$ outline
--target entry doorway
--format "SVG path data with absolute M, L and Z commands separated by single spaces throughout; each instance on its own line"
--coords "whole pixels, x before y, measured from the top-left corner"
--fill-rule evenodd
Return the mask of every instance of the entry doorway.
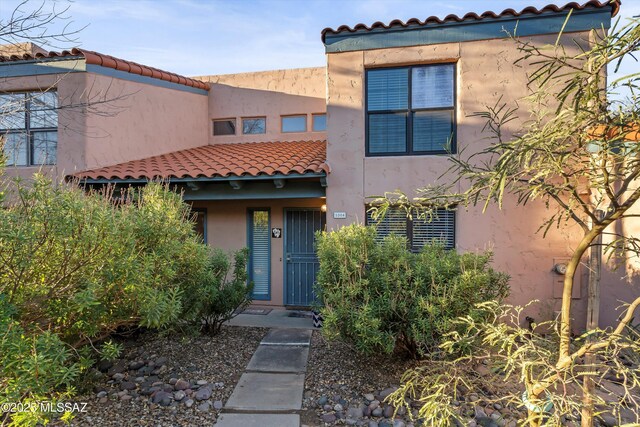
M 285 209 L 284 226 L 284 304 L 288 306 L 311 306 L 316 300 L 315 283 L 319 265 L 314 243 L 315 239 L 315 233 L 325 229 L 326 215 L 320 208 L 305 208 L 303 209 Z

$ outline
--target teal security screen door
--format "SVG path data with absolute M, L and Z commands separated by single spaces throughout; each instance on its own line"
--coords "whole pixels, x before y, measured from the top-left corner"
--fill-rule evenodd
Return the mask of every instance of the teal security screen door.
M 285 209 L 284 240 L 285 270 L 284 297 L 285 305 L 296 306 L 309 306 L 313 304 L 316 298 L 314 286 L 319 265 L 314 245 L 315 232 L 325 229 L 326 215 L 319 209 Z
M 248 230 L 247 234 L 250 253 L 248 263 L 249 280 L 254 286 L 252 296 L 254 300 L 271 300 L 270 273 L 271 247 L 270 220 L 270 213 L 268 209 L 250 209 L 248 212 Z

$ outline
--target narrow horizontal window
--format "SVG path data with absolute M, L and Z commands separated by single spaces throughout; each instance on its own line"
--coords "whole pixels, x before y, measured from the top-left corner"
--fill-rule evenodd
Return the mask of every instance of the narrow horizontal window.
M 440 244 L 449 249 L 455 248 L 455 211 L 439 208 L 434 210 L 432 216 L 424 219 L 419 218 L 415 212 L 411 219 L 404 209 L 394 208 L 389 208 L 382 219 L 376 221 L 372 217 L 371 212 L 367 211 L 366 219 L 367 224 L 375 227 L 377 234 L 376 241 L 381 242 L 387 236 L 394 235 L 406 238 L 408 246 L 412 251 L 417 252 L 421 250 L 425 245 Z
M 313 125 L 312 130 L 315 132 L 326 131 L 326 114 L 314 114 L 313 117 Z
M 258 118 L 242 118 L 242 128 L 243 134 L 262 134 L 266 133 L 266 118 L 262 117 Z
M 222 119 L 218 120 L 213 120 L 213 136 L 231 135 L 235 135 L 236 131 L 236 119 Z
M 281 125 L 283 133 L 296 132 L 306 132 L 307 128 L 307 124 L 306 122 L 307 118 L 306 115 L 298 115 L 294 116 L 282 116 L 282 121 Z

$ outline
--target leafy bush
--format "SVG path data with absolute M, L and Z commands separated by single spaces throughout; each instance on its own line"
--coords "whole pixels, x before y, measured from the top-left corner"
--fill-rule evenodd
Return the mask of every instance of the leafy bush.
M 32 187 L 18 188 L 19 203 L 0 211 L 0 291 L 17 310 L 16 319 L 22 324 L 49 330 L 74 347 L 105 337 L 120 327 L 141 325 L 156 328 L 167 326 L 184 316 L 189 317 L 189 304 L 194 304 L 188 298 L 200 285 L 208 260 L 208 248 L 199 241 L 188 218 L 190 208 L 183 203 L 179 195 L 171 192 L 159 184 L 150 184 L 138 192 L 129 191 L 116 206 L 108 195 L 94 193 L 86 194 L 81 189 L 58 186 L 41 177 L 37 177 Z
M 0 294 L 0 403 L 27 403 L 47 400 L 54 403 L 68 396 L 73 389 L 73 384 L 91 364 L 91 360 L 84 355 L 77 357 L 65 343 L 55 334 L 48 331 L 40 331 L 27 335 L 22 326 L 13 317 L 16 313 L 16 309 L 7 303 L 4 296 Z M 35 425 L 45 419 L 44 415 L 36 411 L 15 412 L 11 420 L 17 425 Z M 5 425 L 3 418 L 9 414 L 0 414 L 0 424 Z M 60 414 L 65 418 L 71 414 Z
M 556 350 L 559 340 L 560 321 L 552 320 L 522 327 L 518 325 L 527 324 L 524 306 L 515 306 L 489 301 L 476 306 L 487 314 L 481 319 L 464 316 L 454 320 L 456 328 L 442 337 L 441 349 L 452 357 L 444 360 L 429 359 L 404 374 L 399 389 L 388 397 L 388 402 L 397 407 L 408 406 L 411 401 L 421 403 L 417 416 L 423 425 L 436 426 L 467 425 L 477 403 L 464 398 L 477 393 L 485 406 L 499 405 L 507 410 L 502 414 L 518 419 L 518 425 L 542 425 L 550 427 L 579 424 L 583 407 L 582 386 L 584 375 L 594 377 L 601 391 L 594 396 L 595 411 L 604 421 L 600 425 L 638 426 L 640 421 L 640 334 L 633 328 L 614 330 L 610 328 L 590 331 L 576 337 L 572 345 L 573 357 L 559 361 Z M 548 386 L 538 400 L 529 398 L 531 391 L 541 382 Z M 462 341 L 473 350 L 456 358 L 457 349 Z M 585 364 L 580 360 L 588 351 L 596 355 L 594 364 Z M 563 363 L 570 363 L 570 368 L 561 376 L 556 369 Z M 526 397 L 529 404 L 528 409 L 522 399 Z M 507 425 L 512 421 L 507 418 L 502 422 Z M 527 306 L 540 304 L 534 301 Z
M 0 321 L 0 403 L 54 396 L 67 396 L 72 390 L 72 385 L 87 366 L 89 353 L 86 344 L 102 341 L 116 330 L 134 327 L 163 328 L 182 323 L 199 321 L 199 309 L 202 305 L 200 289 L 206 284 L 209 273 L 209 249 L 194 232 L 189 209 L 179 196 L 160 184 L 152 183 L 139 190 L 125 191 L 115 203 L 112 193 L 85 192 L 78 188 L 63 185 L 57 186 L 38 175 L 31 186 L 18 185 L 13 203 L 0 210 L 0 295 L 3 299 Z M 47 419 L 47 414 L 36 413 L 13 415 L 12 422 L 22 425 L 31 425 Z M 105 345 L 102 357 L 114 357 L 118 350 L 117 346 Z
M 226 253 L 219 249 L 213 249 L 208 267 L 206 278 L 202 286 L 199 290 L 200 294 L 198 298 L 201 302 L 200 315 L 203 331 L 213 334 L 218 334 L 223 323 L 232 318 L 251 303 L 252 282 L 247 286 L 247 263 L 249 250 L 245 248 L 234 253 L 233 271 L 229 279 L 229 272 L 231 268 L 231 264 Z
M 377 244 L 375 228 L 358 225 L 351 225 L 332 232 L 318 233 L 317 240 L 319 262 L 318 287 L 324 306 L 321 310 L 324 318 L 323 332 L 330 338 L 340 337 L 352 342 L 363 353 L 403 351 L 412 357 L 418 358 L 437 350 L 442 336 L 454 327 L 453 320 L 461 316 L 481 316 L 483 312 L 475 309 L 475 303 L 491 300 L 501 300 L 508 294 L 508 276 L 490 269 L 491 254 L 460 254 L 437 245 L 427 246 L 419 253 L 413 253 L 407 249 L 406 239 L 392 235 Z

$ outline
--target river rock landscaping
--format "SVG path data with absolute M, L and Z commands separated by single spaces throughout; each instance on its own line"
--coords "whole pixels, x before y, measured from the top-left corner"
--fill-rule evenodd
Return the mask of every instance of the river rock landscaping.
M 418 413 L 421 403 L 407 400 L 411 413 L 404 407 L 396 408 L 385 402 L 385 398 L 396 390 L 403 373 L 408 369 L 418 366 L 420 362 L 382 355 L 371 357 L 364 356 L 348 345 L 339 341 L 326 341 L 318 330 L 312 336 L 303 403 L 302 427 L 322 427 L 340 425 L 350 425 L 370 427 L 411 427 L 422 426 Z M 452 402 L 453 409 L 465 423 L 453 419 L 451 425 L 461 427 L 516 427 L 527 417 L 525 409 L 520 405 L 496 403 L 496 397 L 508 390 L 513 391 L 519 387 L 512 381 L 505 382 L 503 377 L 494 373 L 487 365 L 481 363 L 469 368 L 480 378 L 485 380 L 481 389 L 462 395 Z M 615 385 L 609 380 L 598 389 L 598 394 L 605 400 L 622 398 L 622 389 L 614 393 Z M 602 413 L 595 425 L 606 427 L 619 425 L 613 416 Z M 580 426 L 579 413 L 572 416 L 564 416 L 564 426 Z
M 218 414 L 233 390 L 251 357 L 267 330 L 262 328 L 223 327 L 221 333 L 215 336 L 177 337 L 140 336 L 135 340 L 128 340 L 123 343 L 125 347 L 121 358 L 113 362 L 100 362 L 92 373 L 96 380 L 92 391 L 77 397 L 75 401 L 88 403 L 86 412 L 78 414 L 71 424 L 77 426 L 176 426 L 209 425 L 215 423 Z

